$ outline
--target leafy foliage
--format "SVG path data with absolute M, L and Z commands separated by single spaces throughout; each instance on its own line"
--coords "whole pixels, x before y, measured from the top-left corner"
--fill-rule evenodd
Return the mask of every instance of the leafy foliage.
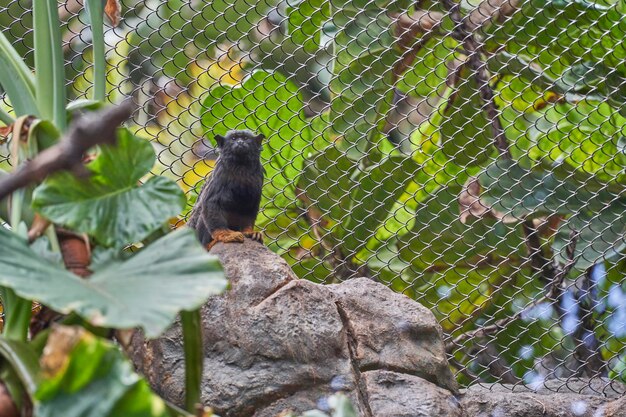
M 217 260 L 207 254 L 197 242 L 193 232 L 187 229 L 174 232 L 158 240 L 129 259 L 122 262 L 111 262 L 105 267 L 98 269 L 89 279 L 83 279 L 44 259 L 38 259 L 37 254 L 30 249 L 25 241 L 1 227 L 0 238 L 3 242 L 3 250 L 0 259 L 4 267 L 0 273 L 0 284 L 13 289 L 22 297 L 39 301 L 62 313 L 76 312 L 96 326 L 122 328 L 143 327 L 149 337 L 156 337 L 172 322 L 180 310 L 191 310 L 200 306 L 208 297 L 225 289 L 226 283 Z
M 178 186 L 171 180 L 163 177 L 152 177 L 140 185 L 139 181 L 150 171 L 155 161 L 155 153 L 150 143 L 135 137 L 126 130 L 121 130 L 116 147 L 103 147 L 96 159 L 86 166 L 90 175 L 85 178 L 79 178 L 68 172 L 60 173 L 46 180 L 34 193 L 33 207 L 43 215 L 56 223 L 90 235 L 99 243 L 105 246 L 119 249 L 129 244 L 141 241 L 162 225 L 167 219 L 176 215 L 182 210 L 185 204 L 185 196 Z
M 95 416 L 100 417 L 131 415 L 151 417 L 167 417 L 177 415 L 169 412 L 164 401 L 152 392 L 147 382 L 133 371 L 132 365 L 117 347 L 79 328 L 59 327 L 52 331 L 42 361 L 43 377 L 37 388 L 35 409 L 36 415 L 44 417 L 57 416 L 60 409 L 65 415 L 71 417 Z
M 3 186 L 12 180 L 19 185 L 38 182 L 53 170 L 73 168 L 75 172 L 64 172 L 48 177 L 34 192 L 29 186 L 15 191 L 0 220 L 1 263 L 0 290 L 3 312 L 3 335 L 0 339 L 0 374 L 10 396 L 1 400 L 23 408 L 24 403 L 33 402 L 37 416 L 56 416 L 61 409 L 68 416 L 112 416 L 125 415 L 161 417 L 187 414 L 180 410 L 172 411 L 132 369 L 131 365 L 112 343 L 83 331 L 57 327 L 50 332 L 44 331 L 28 342 L 33 301 L 41 302 L 42 308 L 73 315 L 71 319 L 105 336 L 107 328 L 127 329 L 139 327 L 150 337 L 157 337 L 183 311 L 186 352 L 188 335 L 200 335 L 200 322 L 186 320 L 209 296 L 223 291 L 227 284 L 218 261 L 199 244 L 193 231 L 184 229 L 162 236 L 164 224 L 183 209 L 186 198 L 172 180 L 150 174 L 156 158 L 152 143 L 133 136 L 127 129 L 118 129 L 116 146 L 105 146 L 86 156 L 94 160 L 84 166 L 80 163 L 85 150 L 72 147 L 88 129 L 83 125 L 72 130 L 70 139 L 59 141 L 75 111 L 93 111 L 103 105 L 99 102 L 78 100 L 67 104 L 63 54 L 57 8 L 49 2 L 36 0 L 33 4 L 35 77 L 2 33 L 0 41 L 0 83 L 18 117 L 11 129 L 12 162 L 18 173 L 3 175 Z M 94 47 L 95 98 L 104 99 L 106 68 L 102 27 L 92 28 Z M 91 242 L 86 239 L 78 246 L 58 240 L 56 225 L 65 227 L 64 236 L 85 233 L 91 236 L 98 256 L 90 259 Z M 102 2 L 89 2 L 91 23 L 102 26 Z M 196 358 L 187 358 L 189 371 L 203 366 Z M 19 166 L 25 162 L 35 167 L 28 178 Z M 71 161 L 58 168 L 50 168 L 52 158 Z M 2 110 L 0 119 L 7 124 L 13 123 L 12 115 Z M 142 249 L 132 255 L 123 248 L 133 243 Z M 196 382 L 189 374 L 188 389 L 197 392 Z M 36 361 L 42 352 L 43 376 Z M 201 351 L 201 341 L 196 337 L 196 350 Z M 81 277 L 70 271 L 81 270 Z

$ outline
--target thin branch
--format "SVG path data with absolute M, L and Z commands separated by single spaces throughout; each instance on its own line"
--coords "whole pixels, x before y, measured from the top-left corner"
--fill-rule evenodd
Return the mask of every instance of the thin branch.
M 454 348 L 468 340 L 487 336 L 505 328 L 511 323 L 519 319 L 525 311 L 531 309 L 544 302 L 555 302 L 562 291 L 562 286 L 564 279 L 568 274 L 576 263 L 575 254 L 575 250 L 578 237 L 576 232 L 570 233 L 570 241 L 566 248 L 566 255 L 568 260 L 565 265 L 559 268 L 547 293 L 540 298 L 532 302 L 529 306 L 515 314 L 496 321 L 490 325 L 480 327 L 462 334 L 453 339 L 450 343 L 446 344 L 446 352 L 452 352 Z
M 480 31 L 488 26 L 497 22 L 503 22 L 506 18 L 514 13 L 518 8 L 521 0 L 484 0 L 473 10 L 469 14 L 466 18 L 466 26 L 469 32 L 472 33 Z
M 526 238 L 525 241 L 529 255 L 531 269 L 534 275 L 539 276 L 541 280 L 548 283 L 553 281 L 555 274 L 555 270 L 549 258 L 547 258 L 543 252 L 539 232 L 535 226 L 532 219 L 528 219 L 522 223 L 523 232 Z
M 444 7 L 449 10 L 451 18 L 455 25 L 452 36 L 460 42 L 468 55 L 468 64 L 474 73 L 474 76 L 478 85 L 480 96 L 485 105 L 485 110 L 490 124 L 495 146 L 503 158 L 507 159 L 511 158 L 509 147 L 502 125 L 499 118 L 499 112 L 495 104 L 493 91 L 489 84 L 489 75 L 486 68 L 486 64 L 481 59 L 481 48 L 474 35 L 474 31 L 470 30 L 467 19 L 463 19 L 460 9 L 460 5 L 453 0 L 443 0 Z
M 489 371 L 490 375 L 494 377 L 499 381 L 506 384 L 515 384 L 520 382 L 520 379 L 513 373 L 511 365 L 502 357 L 493 343 L 487 343 L 483 348 L 477 349 L 476 356 L 477 362 L 482 366 L 486 367 Z
M 411 14 L 404 14 L 399 16 L 395 30 L 397 39 L 397 45 L 403 53 L 400 60 L 395 64 L 393 69 L 394 81 L 399 80 L 403 73 L 411 67 L 417 55 L 426 42 L 439 32 L 444 17 L 442 13 L 421 10 L 417 10 Z
M 74 123 L 66 135 L 54 146 L 45 150 L 19 168 L 13 173 L 0 182 L 0 201 L 7 197 L 16 190 L 41 181 L 49 175 L 59 171 L 73 171 L 77 173 L 84 173 L 83 156 L 86 151 L 96 145 L 107 144 L 113 145 L 117 142 L 116 131 L 117 127 L 131 116 L 134 107 L 129 100 L 125 103 L 85 116 Z
M 595 328 L 596 324 L 593 315 L 593 311 L 596 304 L 594 283 L 592 281 L 591 276 L 593 265 L 583 275 L 579 281 L 580 288 L 575 292 L 575 297 L 580 310 L 580 322 L 573 336 L 576 343 L 576 347 L 574 352 L 574 356 L 581 365 L 580 371 L 588 377 L 594 377 L 602 375 L 605 371 L 605 365 L 600 350 L 600 344 L 595 334 Z

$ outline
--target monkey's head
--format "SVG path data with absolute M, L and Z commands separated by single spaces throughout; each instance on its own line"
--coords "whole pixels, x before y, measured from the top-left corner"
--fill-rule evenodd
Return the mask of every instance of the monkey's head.
M 263 134 L 256 135 L 252 132 L 248 130 L 233 130 L 228 132 L 227 132 L 225 136 L 217 135 L 215 137 L 221 155 L 229 159 L 247 161 L 252 159 L 258 160 L 262 149 L 262 142 L 265 138 Z

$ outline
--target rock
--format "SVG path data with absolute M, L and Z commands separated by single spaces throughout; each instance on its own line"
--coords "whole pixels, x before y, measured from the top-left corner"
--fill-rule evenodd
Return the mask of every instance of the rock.
M 416 376 L 397 372 L 376 370 L 363 373 L 367 389 L 369 406 L 370 405 L 372 416 L 419 417 L 444 416 L 449 417 L 462 417 L 462 410 L 457 397 L 449 391 Z
M 394 292 L 385 286 L 365 278 L 357 278 L 340 284 L 327 286 L 337 298 L 338 310 L 348 318 L 347 327 L 355 337 L 356 357 L 362 369 L 386 369 L 418 376 L 426 380 L 453 391 L 457 390 L 456 383 L 449 369 L 444 347 L 442 330 L 429 310 L 408 297 Z
M 555 380 L 550 382 L 555 388 L 558 384 L 559 392 L 552 391 L 549 384 L 535 392 L 527 387 L 514 387 L 509 385 L 491 384 L 470 387 L 462 396 L 461 405 L 464 411 L 463 417 L 622 417 L 626 416 L 626 410 L 622 407 L 626 405 L 624 397 L 619 397 L 616 393 L 609 396 L 579 394 L 568 389 L 569 380 Z M 578 381 L 582 384 L 589 385 L 589 381 Z
M 411 404 L 420 402 L 420 410 L 431 410 L 431 415 L 456 415 L 439 414 L 439 410 L 456 410 L 449 400 L 457 389 L 455 380 L 447 364 L 439 326 L 431 312 L 407 297 L 365 278 L 356 279 L 335 285 L 325 286 L 297 279 L 285 261 L 258 243 L 247 240 L 242 244 L 218 244 L 212 250 L 220 259 L 232 287 L 225 295 L 211 298 L 201 309 L 204 328 L 205 363 L 202 396 L 204 403 L 223 416 L 274 416 L 288 409 L 298 413 L 314 408 L 320 400 L 338 390 L 347 392 L 364 416 L 385 415 L 392 405 L 404 409 L 400 415 L 430 415 L 426 414 L 410 414 Z M 184 401 L 184 362 L 180 324 L 176 322 L 161 338 L 147 342 L 138 331 L 131 339 L 130 354 L 136 366 L 146 377 L 157 393 L 180 406 Z M 414 387 L 423 386 L 413 402 L 407 402 L 406 386 Z
M 346 392 L 362 417 L 536 417 L 626 417 L 626 399 L 624 385 L 606 380 L 548 380 L 542 389 L 533 390 L 528 387 L 480 384 L 459 393 L 445 355 L 441 329 L 430 311 L 407 297 L 365 278 L 353 279 L 340 284 L 324 286 L 297 279 L 285 261 L 258 243 L 247 240 L 242 244 L 217 244 L 212 251 L 220 258 L 232 286 L 225 294 L 209 299 L 201 309 L 205 359 L 203 372 L 202 401 L 224 417 L 274 417 L 288 412 L 299 413 L 323 406 L 326 398 L 337 391 Z M 184 401 L 184 359 L 180 323 L 176 322 L 164 335 L 147 342 L 139 331 L 132 335 L 128 352 L 136 366 L 146 377 L 157 393 L 175 404 L 182 405 Z

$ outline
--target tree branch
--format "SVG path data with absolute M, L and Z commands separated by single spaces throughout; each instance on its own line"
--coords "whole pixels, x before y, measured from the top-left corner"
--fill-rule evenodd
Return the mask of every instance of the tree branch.
M 465 20 L 465 24 L 468 31 L 472 33 L 479 31 L 496 22 L 503 22 L 507 17 L 511 15 L 517 10 L 521 0 L 484 0 L 473 10 L 469 14 Z
M 591 279 L 592 265 L 579 280 L 579 288 L 575 293 L 575 298 L 580 309 L 580 322 L 576 329 L 573 336 L 576 344 L 574 356 L 581 365 L 579 370 L 581 374 L 586 374 L 587 377 L 594 377 L 602 375 L 605 371 L 605 365 L 600 350 L 600 345 L 595 334 L 595 321 L 593 315 L 593 311 L 596 303 L 594 284 Z
M 0 201 L 19 189 L 41 181 L 51 174 L 60 171 L 73 171 L 77 173 L 84 173 L 84 167 L 82 160 L 84 153 L 93 146 L 103 144 L 115 144 L 117 139 L 116 134 L 117 127 L 131 116 L 134 107 L 129 100 L 124 103 L 86 116 L 73 123 L 66 135 L 55 145 L 43 151 L 34 158 L 20 167 L 12 174 L 0 181 Z
M 570 234 L 570 241 L 566 249 L 566 253 L 568 260 L 565 265 L 559 268 L 547 293 L 542 297 L 532 302 L 529 306 L 515 314 L 496 321 L 493 324 L 485 326 L 466 332 L 453 339 L 450 343 L 446 344 L 446 352 L 452 352 L 454 348 L 468 340 L 487 336 L 505 328 L 511 323 L 520 318 L 524 312 L 544 302 L 549 302 L 553 303 L 557 300 L 562 291 L 562 286 L 564 279 L 576 263 L 575 254 L 575 250 L 578 237 L 577 231 Z
M 486 64 L 482 60 L 480 56 L 481 48 L 468 24 L 469 20 L 462 17 L 460 10 L 460 5 L 453 0 L 443 0 L 444 7 L 449 10 L 451 18 L 455 25 L 452 36 L 460 42 L 468 55 L 468 64 L 474 73 L 474 76 L 478 85 L 480 96 L 485 105 L 484 105 L 487 116 L 490 123 L 495 146 L 503 158 L 510 159 L 511 155 L 509 150 L 509 146 L 501 123 L 499 117 L 499 112 L 494 101 L 494 94 L 489 84 L 489 75 L 486 68 Z

